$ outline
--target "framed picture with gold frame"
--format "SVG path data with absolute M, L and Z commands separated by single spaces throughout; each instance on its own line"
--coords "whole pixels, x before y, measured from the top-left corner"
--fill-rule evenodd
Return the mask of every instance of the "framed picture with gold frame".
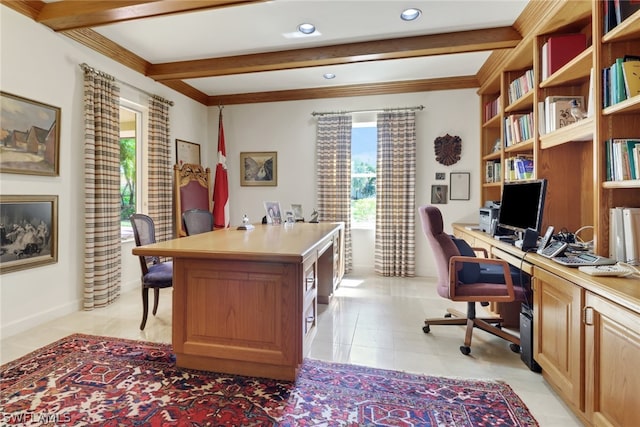
M 277 152 L 240 152 L 240 172 L 241 186 L 277 186 Z
M 61 113 L 60 108 L 35 101 L 15 95 L 0 91 L 1 142 L 3 146 L 0 152 L 0 172 L 5 173 L 54 176 L 59 176 L 60 117 Z
M 1 240 L 0 251 L 0 273 L 5 273 L 58 262 L 57 242 L 58 212 L 58 196 L 52 195 L 34 195 L 30 196 L 18 195 L 0 195 Z
M 181 167 L 186 163 L 199 165 L 201 164 L 200 149 L 200 145 L 196 143 L 189 142 L 184 140 L 176 139 L 176 163 Z

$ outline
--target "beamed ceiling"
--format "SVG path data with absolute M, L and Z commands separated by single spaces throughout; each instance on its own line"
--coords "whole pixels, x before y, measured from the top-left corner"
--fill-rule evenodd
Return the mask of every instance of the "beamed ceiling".
M 479 76 L 496 60 L 518 45 L 528 21 L 535 18 L 537 0 L 530 3 L 525 0 L 306 0 L 240 1 L 183 0 L 137 1 L 0 1 L 29 18 L 207 106 L 427 91 L 479 87 Z M 418 20 L 411 22 L 400 21 L 399 14 L 406 7 L 418 7 L 424 12 Z M 303 37 L 296 33 L 296 26 L 303 22 L 313 22 L 319 34 Z M 337 78 L 328 81 L 321 76 L 332 72 Z

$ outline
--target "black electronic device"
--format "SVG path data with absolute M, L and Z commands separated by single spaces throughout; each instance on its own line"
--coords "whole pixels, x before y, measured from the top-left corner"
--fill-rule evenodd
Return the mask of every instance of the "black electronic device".
M 548 258 L 551 258 L 562 255 L 568 246 L 567 242 L 557 241 L 552 241 L 549 245 L 542 249 L 538 251 L 538 255 L 539 254 Z
M 523 251 L 529 251 L 537 247 L 537 241 L 539 234 L 537 231 L 529 227 L 524 233 L 521 242 L 519 246 Z
M 537 179 L 535 180 L 504 182 L 498 218 L 498 227 L 502 230 L 508 230 L 521 236 L 529 228 L 541 232 L 546 192 L 547 183 L 546 179 Z
M 520 341 L 521 353 L 520 351 L 521 360 L 528 366 L 531 371 L 537 372 L 541 372 L 541 366 L 533 359 L 533 340 L 534 336 L 533 325 L 534 327 L 533 318 L 533 311 L 528 305 L 522 304 L 520 316 Z
M 537 253 L 540 254 L 548 245 L 550 243 L 553 236 L 554 228 L 553 226 L 549 226 L 546 231 L 539 244 L 538 245 Z

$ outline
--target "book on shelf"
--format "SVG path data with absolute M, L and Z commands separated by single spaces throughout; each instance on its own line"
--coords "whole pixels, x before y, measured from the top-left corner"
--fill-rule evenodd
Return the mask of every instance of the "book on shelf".
M 545 133 L 549 133 L 576 122 L 576 118 L 571 113 L 572 103 L 573 101 L 577 102 L 579 106 L 584 106 L 584 96 L 547 96 L 544 101 L 545 121 Z
M 623 61 L 622 66 L 623 70 L 624 84 L 627 97 L 631 97 L 635 96 L 640 95 L 640 56 L 637 60 Z
M 492 160 L 485 163 L 485 182 L 490 183 L 501 182 L 501 164 L 499 160 Z
M 534 163 L 532 157 L 530 156 L 521 155 L 521 156 L 510 157 L 505 159 L 505 179 L 511 181 L 527 179 L 533 178 Z
M 534 86 L 534 78 L 533 69 L 529 69 L 521 76 L 510 83 L 508 92 L 509 102 L 510 104 L 514 102 L 532 90 Z
M 615 21 L 616 25 L 620 24 L 626 19 L 640 9 L 640 0 L 614 0 L 614 9 Z
M 608 33 L 611 30 L 617 25 L 615 11 L 614 0 L 606 0 L 602 3 L 604 3 L 603 24 L 603 30 L 604 34 Z
M 499 111 L 500 99 L 499 95 L 497 98 L 493 100 L 486 103 L 485 102 L 484 109 L 484 121 L 486 122 L 497 115 Z
M 582 33 L 572 33 L 552 36 L 547 39 L 546 43 L 542 45 L 541 54 L 543 81 L 586 49 L 587 46 L 586 35 Z
M 640 179 L 640 168 L 638 155 L 640 155 L 640 138 L 634 139 L 626 139 L 618 138 L 616 139 L 610 139 L 605 142 L 606 178 L 607 181 L 635 180 Z
M 505 118 L 505 146 L 507 147 L 524 141 L 533 138 L 533 112 L 525 114 L 514 114 L 510 115 Z
M 624 254 L 625 262 L 640 266 L 640 208 L 623 208 L 622 210 L 623 222 L 622 227 L 624 231 L 624 236 L 625 250 Z

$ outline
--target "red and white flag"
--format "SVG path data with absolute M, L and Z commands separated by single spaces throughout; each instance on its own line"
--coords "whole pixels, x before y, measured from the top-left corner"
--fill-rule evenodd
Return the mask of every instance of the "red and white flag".
M 213 206 L 214 228 L 224 228 L 228 227 L 230 223 L 229 206 L 228 175 L 227 176 L 226 154 L 224 134 L 223 124 L 222 109 L 220 109 L 219 120 L 218 147 L 218 160 L 216 168 L 214 189 L 213 194 Z

